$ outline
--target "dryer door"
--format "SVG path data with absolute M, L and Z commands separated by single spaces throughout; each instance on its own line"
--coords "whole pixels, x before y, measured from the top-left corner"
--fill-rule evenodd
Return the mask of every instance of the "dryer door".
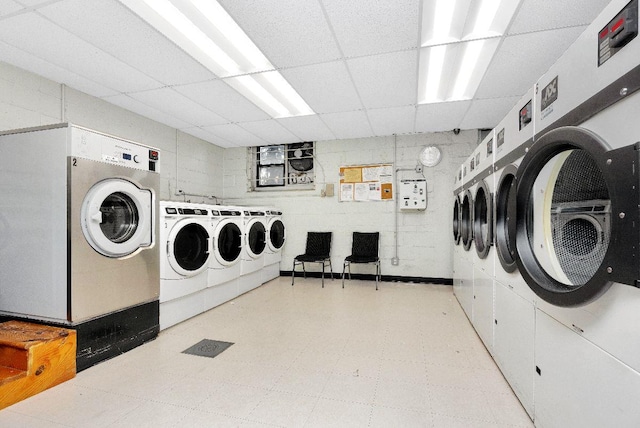
M 478 185 L 474 198 L 473 209 L 473 234 L 476 251 L 480 259 L 485 259 L 489 252 L 493 239 L 492 233 L 493 223 L 492 217 L 493 213 L 491 194 L 485 181 L 483 179 Z
M 284 244 L 285 240 L 285 227 L 283 223 L 280 219 L 272 219 L 269 224 L 269 234 L 268 245 L 271 252 L 277 252 L 281 250 Z
M 460 199 L 456 196 L 453 207 L 453 214 L 452 216 L 453 224 L 452 223 L 453 230 L 454 245 L 459 245 L 461 237 L 461 223 L 460 214 L 461 210 Z
M 193 276 L 207 269 L 209 256 L 209 234 L 204 226 L 189 219 L 183 219 L 174 225 L 169 234 L 167 244 L 167 254 L 169 262 L 173 270 L 186 277 Z
M 631 147 L 613 150 L 595 134 L 583 128 L 567 127 L 551 131 L 535 142 L 523 160 L 517 172 L 517 228 L 516 232 L 517 262 L 523 277 L 533 291 L 546 301 L 559 306 L 574 306 L 587 303 L 604 293 L 614 281 L 633 285 L 638 277 L 638 269 L 635 257 L 638 235 L 637 226 L 637 164 L 638 154 Z
M 214 250 L 215 256 L 219 263 L 225 266 L 230 266 L 238 262 L 241 253 L 242 245 L 242 233 L 240 227 L 235 222 L 224 219 L 223 218 L 216 227 L 214 233 Z
M 515 271 L 517 267 L 516 260 L 516 176 L 517 168 L 513 165 L 508 165 L 503 171 L 501 175 L 496 189 L 495 204 L 495 242 L 498 258 L 504 270 L 510 273 Z
M 142 248 L 152 246 L 153 224 L 152 210 L 154 195 L 149 189 L 141 189 L 129 181 L 121 179 L 108 179 L 97 183 L 88 191 L 82 203 L 81 216 L 81 224 L 84 236 L 89 244 L 98 252 L 108 257 L 115 258 L 127 256 Z
M 247 252 L 250 257 L 255 259 L 263 253 L 266 247 L 266 228 L 263 222 L 257 219 L 251 219 L 246 226 L 246 241 L 245 243 Z
M 472 223 L 473 207 L 472 197 L 471 192 L 467 190 L 463 197 L 461 208 L 461 238 L 465 251 L 468 251 L 471 247 L 473 240 L 473 227 Z

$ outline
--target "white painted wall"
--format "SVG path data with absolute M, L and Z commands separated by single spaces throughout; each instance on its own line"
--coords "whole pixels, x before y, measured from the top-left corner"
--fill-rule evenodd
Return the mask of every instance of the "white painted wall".
M 392 266 L 391 261 L 395 254 L 395 201 L 368 202 L 338 202 L 339 166 L 394 162 L 394 136 L 351 140 L 324 141 L 316 143 L 316 189 L 305 191 L 287 191 L 249 192 L 247 179 L 248 159 L 247 148 L 225 149 L 224 197 L 225 203 L 275 206 L 283 211 L 287 234 L 281 270 L 291 270 L 293 258 L 304 251 L 307 231 L 333 231 L 332 260 L 334 272 L 341 272 L 343 259 L 350 254 L 352 231 L 381 231 L 382 275 L 436 278 L 452 278 L 452 231 L 453 178 L 457 168 L 477 145 L 478 135 L 477 131 L 464 131 L 456 136 L 453 132 L 402 136 L 396 138 L 395 168 L 412 170 L 398 173 L 396 179 L 422 178 L 413 170 L 417 164 L 418 155 L 424 146 L 434 144 L 441 148 L 443 156 L 440 164 L 433 168 L 424 168 L 424 174 L 428 187 L 427 211 L 398 212 L 398 266 Z M 336 197 L 322 197 L 320 193 L 325 183 L 335 184 Z M 353 266 L 352 272 L 373 273 L 373 266 Z
M 391 266 L 391 259 L 395 254 L 395 202 L 340 203 L 337 196 L 323 198 L 319 194 L 325 183 L 333 183 L 337 194 L 339 166 L 378 163 L 392 163 L 394 159 L 394 137 L 388 137 L 318 142 L 316 148 L 317 187 L 314 191 L 248 192 L 247 171 L 248 160 L 246 148 L 224 149 L 96 98 L 4 63 L 0 62 L 0 131 L 65 122 L 69 122 L 132 140 L 158 148 L 161 152 L 161 180 L 160 199 L 182 200 L 213 203 L 214 199 L 202 197 L 176 195 L 177 189 L 192 194 L 222 197 L 221 202 L 276 206 L 284 211 L 287 233 L 281 270 L 290 270 L 293 257 L 303 251 L 307 230 L 334 231 L 332 258 L 335 273 L 341 271 L 343 258 L 350 253 L 351 231 L 381 231 L 382 273 L 388 275 L 445 278 L 452 278 L 451 216 L 453 179 L 457 166 L 471 153 L 478 140 L 476 131 L 463 131 L 457 136 L 452 133 L 426 134 L 396 137 L 396 168 L 415 168 L 420 150 L 427 144 L 436 144 L 442 149 L 443 159 L 439 165 L 424 172 L 428 185 L 428 207 L 425 212 L 398 213 L 398 248 L 399 266 Z M 415 172 L 400 172 L 396 178 L 420 178 Z M 356 266 L 352 272 L 372 272 L 371 268 Z
M 223 158 L 224 149 L 101 100 L 5 63 L 0 63 L 0 131 L 68 122 L 156 147 L 160 150 L 160 162 L 161 180 L 160 199 L 182 200 L 186 199 L 195 202 L 211 202 L 215 200 L 200 197 L 175 195 L 177 188 L 191 194 L 220 196 L 222 194 Z

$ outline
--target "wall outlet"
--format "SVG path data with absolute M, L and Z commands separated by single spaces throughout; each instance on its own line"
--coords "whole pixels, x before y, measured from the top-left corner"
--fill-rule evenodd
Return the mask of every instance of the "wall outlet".
M 398 266 L 399 264 L 399 258 L 395 257 L 391 259 L 391 264 L 394 266 Z

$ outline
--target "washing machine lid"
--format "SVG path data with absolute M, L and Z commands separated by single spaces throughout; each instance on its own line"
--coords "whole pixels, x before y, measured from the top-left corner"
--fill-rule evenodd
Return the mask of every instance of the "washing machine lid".
M 236 219 L 222 218 L 216 225 L 213 234 L 213 249 L 216 260 L 221 264 L 225 266 L 231 266 L 239 261 L 241 254 L 243 239 L 241 224 L 241 217 Z
M 179 274 L 188 277 L 194 276 L 202 272 L 207 269 L 210 253 L 210 237 L 206 227 L 207 225 L 206 221 L 202 223 L 189 218 L 184 218 L 175 223 L 170 231 L 165 244 L 167 251 L 167 258 L 172 269 Z
M 579 127 L 562 127 L 549 132 L 536 141 L 522 161 L 517 174 L 517 228 L 516 232 L 517 262 L 523 277 L 531 289 L 543 299 L 557 306 L 575 306 L 587 303 L 599 297 L 613 282 L 636 285 L 640 274 L 636 253 L 639 240 L 638 207 L 639 196 L 637 171 L 639 164 L 638 152 L 632 145 L 614 150 L 595 133 Z
M 476 251 L 479 258 L 484 259 L 488 256 L 493 240 L 493 209 L 492 196 L 485 180 L 481 180 L 477 186 L 474 198 L 473 207 L 473 237 Z
M 268 237 L 267 241 L 268 247 L 272 252 L 276 252 L 281 251 L 286 239 L 286 230 L 284 224 L 280 218 L 274 218 L 269 221 L 268 226 Z
M 254 218 L 249 220 L 245 225 L 245 246 L 247 253 L 251 258 L 255 259 L 264 253 L 266 246 L 266 229 L 264 221 L 258 218 Z
M 87 193 L 82 203 L 81 216 L 81 224 L 83 233 L 88 243 L 98 252 L 108 257 L 115 258 L 127 256 L 142 248 L 152 246 L 154 228 L 153 214 L 154 194 L 150 189 L 141 189 L 131 182 L 123 179 L 114 178 L 101 181 L 94 185 Z

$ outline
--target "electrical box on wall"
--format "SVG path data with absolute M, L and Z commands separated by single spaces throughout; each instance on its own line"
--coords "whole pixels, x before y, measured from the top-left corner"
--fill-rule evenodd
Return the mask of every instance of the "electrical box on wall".
M 399 196 L 399 204 L 401 210 L 426 210 L 427 188 L 427 184 L 425 179 L 406 179 L 400 181 Z

